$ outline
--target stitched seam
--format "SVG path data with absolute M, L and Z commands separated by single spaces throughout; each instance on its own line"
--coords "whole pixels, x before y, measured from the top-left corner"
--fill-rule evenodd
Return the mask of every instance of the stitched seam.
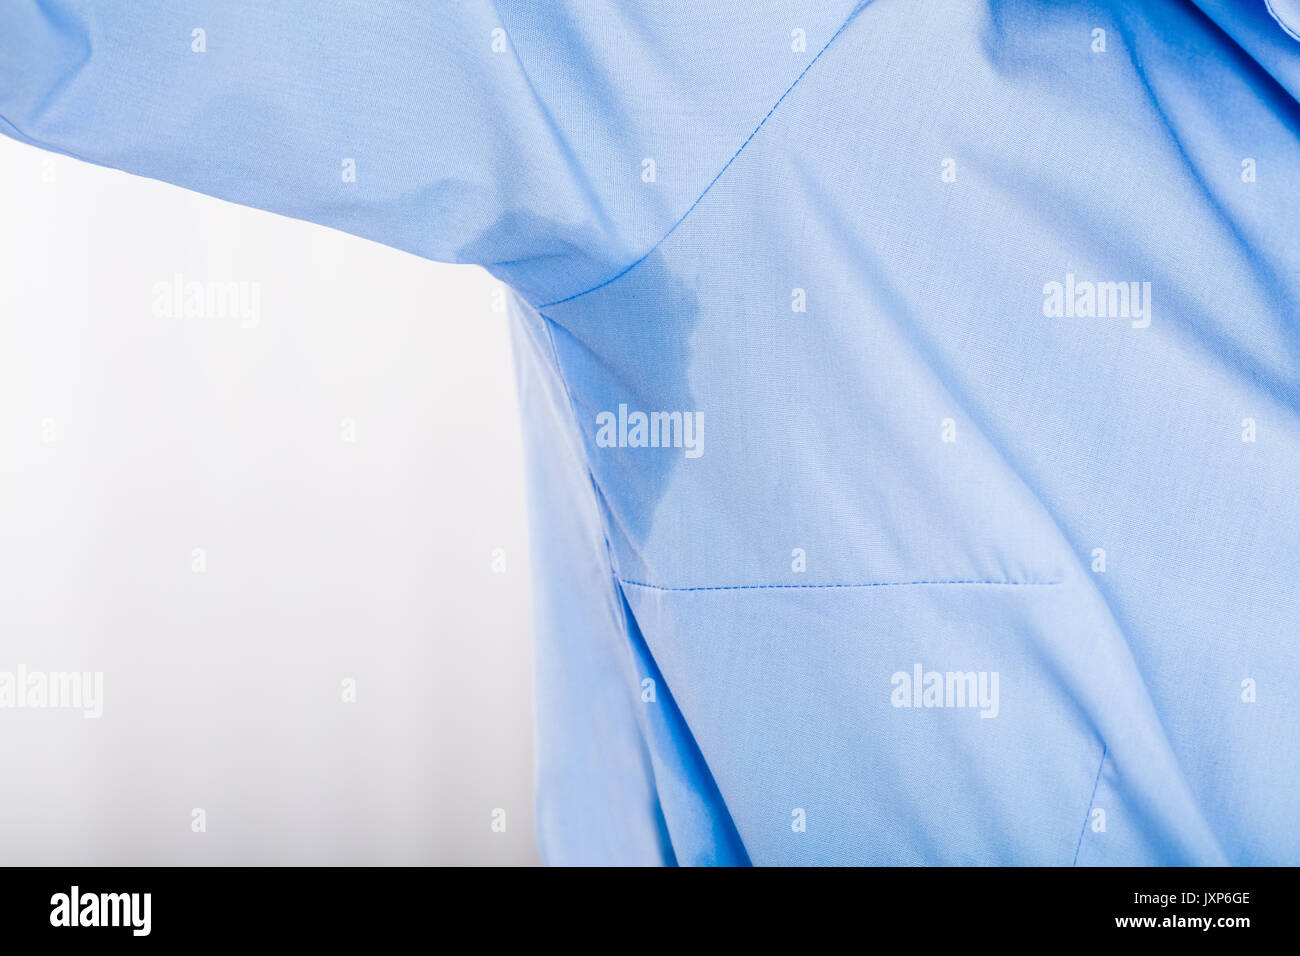
M 1091 811 L 1099 785 L 1100 778 L 1108 752 L 1108 746 L 1103 744 L 1103 751 L 1090 797 L 1071 865 L 1076 867 L 1087 827 L 1088 817 Z
M 1300 41 L 1300 36 L 1275 10 L 1271 0 L 1266 0 L 1266 6 L 1270 14 L 1284 31 L 1293 39 Z
M 856 16 L 871 0 L 863 0 L 855 6 L 846 19 L 780 97 L 746 139 L 708 184 L 703 191 L 682 215 L 655 244 L 640 257 L 615 275 L 581 292 L 535 307 L 539 310 L 566 303 L 596 291 L 615 282 L 649 258 L 689 216 L 754 138 L 781 104 L 807 74 Z
M 1061 585 L 1062 581 L 965 580 L 955 579 L 946 579 L 887 582 L 814 584 L 777 584 L 687 587 L 666 587 L 618 578 L 622 585 L 667 592 L 728 591 L 759 589 L 852 589 L 907 586 L 942 585 L 975 585 L 996 586 L 1047 587 Z

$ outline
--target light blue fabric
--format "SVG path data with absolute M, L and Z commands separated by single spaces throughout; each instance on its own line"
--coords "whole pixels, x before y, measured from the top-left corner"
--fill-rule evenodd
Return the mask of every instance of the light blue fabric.
M 0 15 L 0 130 L 39 146 L 358 234 L 431 258 L 482 263 L 513 287 L 516 355 L 525 420 L 536 575 L 539 828 L 545 859 L 557 863 L 1300 864 L 1300 375 L 1300 23 L 1294 2 L 840 2 L 446 3 L 7 0 Z M 638 412 L 669 412 L 655 447 L 639 447 Z

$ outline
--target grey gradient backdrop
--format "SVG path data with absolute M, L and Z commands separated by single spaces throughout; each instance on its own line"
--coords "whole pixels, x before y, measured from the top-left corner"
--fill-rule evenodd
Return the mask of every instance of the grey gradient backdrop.
M 495 281 L 481 270 L 429 263 L 369 242 L 0 140 L 0 670 L 103 671 L 105 712 L 97 721 L 68 710 L 0 709 L 0 864 L 534 864 L 528 568 L 519 426 L 505 313 L 494 311 Z M 155 316 L 154 284 L 189 280 L 260 282 L 260 322 L 249 329 L 236 318 Z M 206 810 L 207 832 L 191 830 L 193 808 Z M 192 571 L 193 548 L 206 550 L 206 573 Z M 343 680 L 356 680 L 356 703 L 342 701 Z M 496 808 L 506 810 L 504 834 L 491 829 Z M 493 571 L 493 549 L 504 549 L 505 572 Z M 344 441 L 344 419 L 355 420 L 355 441 Z

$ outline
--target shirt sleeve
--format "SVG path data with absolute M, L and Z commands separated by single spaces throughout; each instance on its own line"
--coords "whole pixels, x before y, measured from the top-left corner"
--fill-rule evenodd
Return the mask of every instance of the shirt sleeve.
M 865 0 L 753 0 L 721 10 L 694 0 L 659 0 L 654 4 L 599 4 L 581 0 L 274 0 L 5 0 L 0 6 L 0 132 L 40 147 L 265 210 L 330 226 L 435 260 L 482 264 L 537 307 L 574 297 L 614 279 L 648 254 L 696 205 Z
M 6 0 L 0 16 L 0 132 L 37 146 L 261 209 L 326 225 L 435 260 L 486 264 L 546 260 L 564 251 L 557 222 L 579 232 L 594 218 L 591 205 L 536 97 L 493 4 L 471 0 L 433 4 L 361 0 L 197 3 L 157 0 L 106 3 L 87 0 Z

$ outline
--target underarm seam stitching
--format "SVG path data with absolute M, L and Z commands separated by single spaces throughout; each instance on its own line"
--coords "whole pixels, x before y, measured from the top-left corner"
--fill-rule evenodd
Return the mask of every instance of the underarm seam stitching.
M 785 99 L 795 88 L 860 11 L 871 0 L 862 0 L 854 8 L 842 24 L 776 102 L 747 138 L 714 177 L 687 210 L 647 252 L 615 275 L 581 292 L 534 307 L 540 310 L 565 303 L 589 294 L 613 283 L 631 271 L 648 258 L 690 215 L 754 138 Z

